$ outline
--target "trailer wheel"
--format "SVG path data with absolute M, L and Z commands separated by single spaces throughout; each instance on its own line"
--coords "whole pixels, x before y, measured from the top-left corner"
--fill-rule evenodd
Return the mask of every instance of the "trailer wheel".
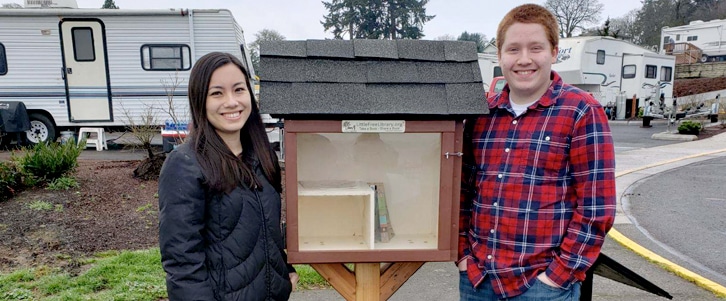
M 30 144 L 34 145 L 43 142 L 51 142 L 55 141 L 56 136 L 55 131 L 55 127 L 52 121 L 44 115 L 39 113 L 32 113 L 29 115 L 30 123 L 30 129 L 26 131 L 26 135 L 25 140 Z
M 701 56 L 700 61 L 700 62 L 705 63 L 708 61 L 709 57 L 709 56 L 704 54 L 704 55 Z

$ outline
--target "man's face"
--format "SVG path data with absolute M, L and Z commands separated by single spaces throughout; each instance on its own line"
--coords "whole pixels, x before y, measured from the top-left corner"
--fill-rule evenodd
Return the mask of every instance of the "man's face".
M 537 100 L 544 94 L 550 84 L 551 65 L 556 62 L 557 48 L 552 48 L 548 40 L 543 26 L 535 23 L 514 23 L 505 31 L 502 47 L 499 51 L 499 63 L 510 89 L 510 98 L 513 102 L 523 104 Z

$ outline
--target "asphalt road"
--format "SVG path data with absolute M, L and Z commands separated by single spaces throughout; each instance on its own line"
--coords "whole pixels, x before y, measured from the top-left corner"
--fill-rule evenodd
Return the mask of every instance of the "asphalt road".
M 647 148 L 670 144 L 681 142 L 679 141 L 671 141 L 650 139 L 653 134 L 669 131 L 669 129 L 667 122 L 659 120 L 655 120 L 651 123 L 652 127 L 648 128 L 641 128 L 641 122 L 635 121 L 630 122 L 624 121 L 611 121 L 610 126 L 614 142 L 614 145 L 616 153 L 628 151 L 635 149 Z M 675 131 L 675 127 L 671 125 L 670 131 Z
M 648 234 L 652 240 L 694 271 L 726 287 L 726 213 L 726 157 L 718 157 L 657 174 L 637 182 L 623 203 L 626 213 L 641 231 Z

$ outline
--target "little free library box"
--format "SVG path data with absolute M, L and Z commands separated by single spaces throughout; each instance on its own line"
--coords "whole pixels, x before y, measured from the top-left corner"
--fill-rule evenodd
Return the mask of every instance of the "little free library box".
M 285 197 L 287 215 L 286 238 L 289 262 L 294 263 L 357 263 L 455 261 L 457 254 L 458 217 L 463 123 L 465 118 L 487 113 L 487 109 L 475 45 L 471 42 L 410 40 L 309 40 L 265 42 L 260 47 L 260 112 L 284 119 Z

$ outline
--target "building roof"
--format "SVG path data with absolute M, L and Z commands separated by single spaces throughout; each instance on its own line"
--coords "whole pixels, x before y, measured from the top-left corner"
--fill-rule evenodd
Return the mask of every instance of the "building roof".
M 475 43 L 458 41 L 400 40 L 359 40 L 318 40 L 261 42 L 260 47 L 260 108 L 262 113 L 285 116 L 290 115 L 390 115 L 408 114 L 438 116 L 482 114 L 488 112 L 479 68 Z

